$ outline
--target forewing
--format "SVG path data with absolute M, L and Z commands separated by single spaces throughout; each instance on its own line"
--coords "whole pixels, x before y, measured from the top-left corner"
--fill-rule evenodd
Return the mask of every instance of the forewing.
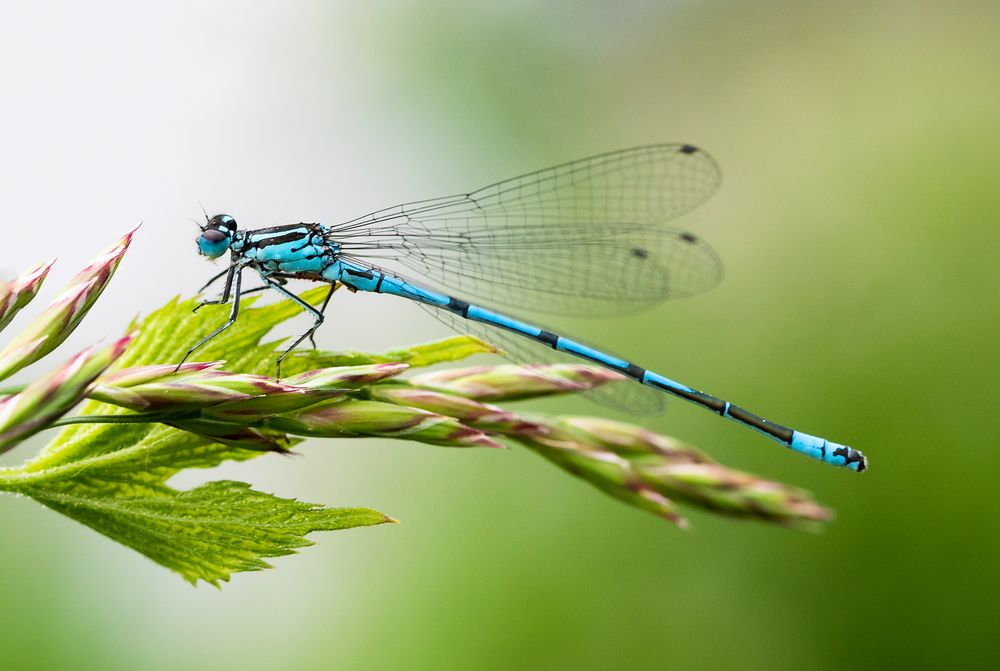
M 610 315 L 633 311 L 663 300 L 693 295 L 713 287 L 721 277 L 721 263 L 711 247 L 693 234 L 659 225 L 702 204 L 717 188 L 721 178 L 716 163 L 708 154 L 689 145 L 669 144 L 640 147 L 587 158 L 490 185 L 471 193 L 387 208 L 331 228 L 331 239 L 342 245 L 343 253 L 387 268 L 410 271 L 465 298 L 521 309 L 571 315 Z

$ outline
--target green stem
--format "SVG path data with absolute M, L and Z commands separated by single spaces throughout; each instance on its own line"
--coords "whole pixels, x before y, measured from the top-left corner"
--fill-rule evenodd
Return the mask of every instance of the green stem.
M 145 414 L 121 415 L 79 415 L 62 418 L 52 423 L 49 428 L 80 424 L 125 424 L 154 423 L 161 422 L 167 419 L 177 419 L 182 417 L 178 414 L 149 413 Z

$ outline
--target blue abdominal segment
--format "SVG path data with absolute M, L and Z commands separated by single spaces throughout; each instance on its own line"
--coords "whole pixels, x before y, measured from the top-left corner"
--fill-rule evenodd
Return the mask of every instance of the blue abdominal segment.
M 826 463 L 860 472 L 867 467 L 866 458 L 857 450 L 782 426 L 747 411 L 729 402 L 693 389 L 652 371 L 647 370 L 633 363 L 511 317 L 462 300 L 420 287 L 377 269 L 364 267 L 354 263 L 340 262 L 342 267 L 339 278 L 344 284 L 357 290 L 395 295 L 446 310 L 463 318 L 501 328 L 533 340 L 552 348 L 593 362 L 622 373 L 636 381 L 699 405 L 715 413 L 751 428 L 792 450 Z

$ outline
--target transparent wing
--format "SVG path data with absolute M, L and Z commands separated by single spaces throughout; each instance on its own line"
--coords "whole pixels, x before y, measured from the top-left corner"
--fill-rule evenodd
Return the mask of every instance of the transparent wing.
M 660 225 L 702 204 L 717 189 L 721 177 L 716 163 L 708 154 L 690 145 L 666 144 L 634 148 L 579 160 L 500 182 L 467 194 L 395 206 L 331 227 L 330 239 L 341 244 L 344 255 L 391 269 L 412 272 L 465 298 L 528 310 L 574 315 L 611 315 L 638 310 L 660 301 L 697 294 L 714 286 L 721 277 L 721 263 L 711 246 L 692 234 Z

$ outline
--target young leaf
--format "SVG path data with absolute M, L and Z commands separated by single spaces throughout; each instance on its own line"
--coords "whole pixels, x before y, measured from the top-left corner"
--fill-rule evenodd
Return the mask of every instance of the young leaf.
M 23 331 L 0 352 L 0 361 L 4 364 L 0 371 L 0 380 L 5 378 L 45 356 L 61 344 L 74 330 L 100 296 L 116 270 L 130 243 L 135 230 L 134 228 L 113 245 L 104 251 L 74 277 L 60 295 Z M 22 353 L 17 358 L 9 355 L 14 351 Z
M 0 453 L 8 450 L 26 438 L 46 428 L 51 423 L 66 413 L 81 400 L 92 383 L 124 350 L 131 338 L 127 336 L 110 346 L 100 349 L 90 348 L 78 354 L 62 366 L 28 386 L 22 392 L 0 399 Z
M 50 261 L 36 265 L 14 280 L 9 282 L 0 282 L 0 332 L 13 320 L 19 310 L 28 304 L 35 297 L 54 262 Z
M 347 508 L 333 509 L 255 491 L 243 482 L 215 481 L 187 491 L 179 492 L 164 486 L 148 486 L 133 492 L 123 492 L 117 483 L 98 479 L 78 478 L 59 487 L 26 488 L 22 491 L 52 509 L 80 522 L 141 553 L 158 563 L 175 571 L 193 584 L 200 579 L 216 586 L 236 572 L 258 570 L 271 567 L 262 559 L 292 554 L 298 549 L 312 544 L 304 535 L 317 531 L 327 531 L 374 525 L 395 521 L 383 514 L 366 508 Z

